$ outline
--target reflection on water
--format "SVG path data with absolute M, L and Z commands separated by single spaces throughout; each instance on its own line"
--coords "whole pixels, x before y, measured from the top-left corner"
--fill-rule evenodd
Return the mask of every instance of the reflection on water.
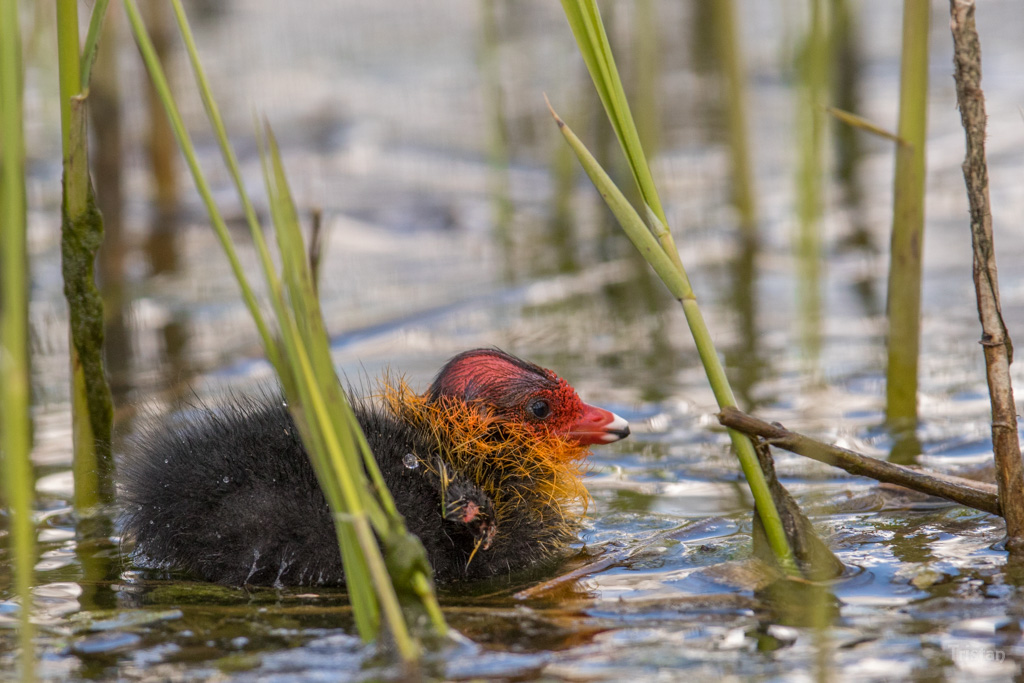
M 258 189 L 259 163 L 248 137 L 252 107 L 267 114 L 279 132 L 296 196 L 303 207 L 322 207 L 327 232 L 321 289 L 339 367 L 357 388 L 389 366 L 422 388 L 445 357 L 470 346 L 499 345 L 560 371 L 587 400 L 613 409 L 637 426 L 632 439 L 595 452 L 587 481 L 593 499 L 570 570 L 605 561 L 602 568 L 521 599 L 511 596 L 534 583 L 445 598 L 449 620 L 464 636 L 431 657 L 427 676 L 452 679 L 824 678 L 832 670 L 848 678 L 1010 676 L 1022 655 L 1019 574 L 1004 570 L 1001 521 L 963 508 L 920 504 L 786 453 L 777 454 L 779 474 L 851 571 L 821 589 L 764 586 L 747 565 L 750 500 L 712 413 L 714 402 L 677 306 L 632 251 L 568 153 L 542 104 L 544 91 L 625 188 L 633 186 L 556 3 L 461 0 L 396 8 L 356 0 L 311 4 L 300 14 L 279 3 L 204 3 L 196 34 L 238 145 L 247 184 Z M 834 124 L 830 139 L 811 100 L 855 111 L 883 124 L 896 118 L 899 6 L 877 0 L 829 3 L 831 90 L 801 101 L 794 58 L 808 33 L 810 12 L 737 0 L 735 29 L 744 53 L 751 184 L 757 191 L 756 239 L 745 239 L 724 69 L 708 25 L 717 15 L 708 2 L 604 2 L 611 36 L 682 254 L 741 403 L 765 417 L 882 456 L 895 445 L 883 428 L 881 297 L 891 202 L 892 145 Z M 223 588 L 135 570 L 125 559 L 114 527 L 77 542 L 71 509 L 65 344 L 56 237 L 36 226 L 30 235 L 34 264 L 32 307 L 40 556 L 35 598 L 42 679 L 198 680 L 334 680 L 343 675 L 401 679 L 352 638 L 347 603 L 336 591 Z M 125 78 L 121 243 L 100 256 L 108 320 L 108 366 L 116 393 L 120 451 L 147 414 L 266 385 L 271 378 L 237 291 L 196 200 L 186 192 L 164 212 L 147 175 L 145 91 Z M 933 93 L 919 446 L 929 467 L 971 466 L 989 458 L 988 415 L 970 276 L 960 162 L 962 138 L 950 88 Z M 989 0 L 978 17 L 985 47 L 994 209 L 1003 271 L 1003 307 L 1011 332 L 1024 311 L 1024 286 L 1013 264 L 1024 255 L 1016 217 L 1023 214 L 1018 103 L 1024 100 L 1017 6 L 1010 0 Z M 32 159 L 33 226 L 51 225 L 57 212 L 55 165 Z M 11 628 L 17 619 L 5 548 L 0 551 L 0 680 L 12 669 Z M 951 64 L 941 16 L 935 19 L 933 70 L 941 83 Z M 790 248 L 802 205 L 818 241 L 801 257 Z M 804 204 L 793 180 L 808 149 L 805 175 L 822 183 L 813 204 Z M 240 215 L 223 174 L 213 171 L 214 188 L 228 215 Z M 121 72 L 137 77 L 133 46 L 122 43 Z M 45 101 L 42 74 L 30 72 L 30 87 Z M 201 107 L 186 96 L 185 113 L 195 125 Z M 200 134 L 202 157 L 212 165 L 216 152 Z M 819 293 L 813 305 L 797 303 L 798 290 Z M 1004 652 L 1003 660 L 965 654 Z M 172 40 L 169 63 L 182 58 Z
M 820 361 L 822 342 L 821 320 L 822 220 L 824 205 L 824 147 L 827 89 L 830 78 L 831 46 L 829 24 L 829 9 L 823 0 L 812 0 L 806 34 L 801 40 L 797 56 L 798 93 L 796 119 L 798 130 L 799 161 L 796 176 L 797 213 L 798 221 L 794 241 L 797 266 L 796 291 L 800 330 L 800 343 L 806 366 L 803 370 L 810 387 L 821 383 Z

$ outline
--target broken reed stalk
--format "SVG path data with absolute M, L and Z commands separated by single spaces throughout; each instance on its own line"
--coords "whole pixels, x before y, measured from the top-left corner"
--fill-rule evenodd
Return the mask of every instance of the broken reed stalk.
M 0 156 L 0 294 L 0 449 L 2 493 L 8 512 L 8 544 L 13 576 L 12 592 L 20 601 L 18 634 L 20 651 L 21 680 L 34 680 L 35 662 L 33 646 L 32 601 L 31 591 L 36 561 L 35 531 L 32 514 L 35 487 L 31 462 L 30 393 L 28 330 L 28 265 L 26 235 L 25 155 L 23 116 L 23 79 L 18 0 L 0 0 Z
M 924 230 L 925 148 L 927 125 L 929 0 L 904 0 L 899 120 L 897 135 L 908 144 L 897 146 L 894 179 L 894 199 L 887 301 L 888 319 L 888 357 L 886 377 L 886 421 L 890 429 L 899 432 L 911 431 L 916 427 L 919 347 L 920 337 L 921 277 Z
M 992 436 L 998 487 L 1009 539 L 1008 549 L 1024 550 L 1024 483 L 1016 411 L 1009 369 L 1013 354 L 1012 343 L 1001 314 L 985 152 L 986 117 L 983 91 L 981 87 L 981 49 L 975 23 L 975 0 L 950 0 L 951 28 L 954 45 L 955 80 L 958 103 L 966 139 L 966 157 L 962 166 L 970 207 L 973 254 L 973 273 L 979 316 L 983 331 L 981 342 L 984 352 L 992 415 Z
M 844 110 L 829 106 L 825 110 L 827 113 L 841 122 L 849 126 L 872 134 L 882 138 L 890 140 L 900 145 L 908 144 L 895 133 L 889 131 L 865 118 Z
M 88 57 L 83 70 L 79 42 L 78 3 L 74 0 L 57 0 L 57 26 L 63 159 L 63 194 L 61 235 L 62 271 L 69 315 L 71 394 L 72 399 L 74 503 L 80 519 L 113 502 L 114 494 L 111 442 L 113 409 L 110 391 L 103 368 L 102 351 L 104 333 L 102 300 L 95 284 L 94 271 L 95 256 L 103 237 L 102 218 L 97 209 L 89 175 L 85 91 L 92 62 Z M 93 55 L 102 15 L 94 13 L 89 33 L 91 50 Z M 96 6 L 97 11 L 105 10 L 105 2 Z
M 820 442 L 798 433 L 792 432 L 777 424 L 771 424 L 733 408 L 725 408 L 718 415 L 718 420 L 723 426 L 740 431 L 751 436 L 765 439 L 768 444 L 842 469 L 853 475 L 864 476 L 883 482 L 899 485 L 926 494 L 936 496 L 995 515 L 1003 515 L 996 486 L 955 476 L 915 469 L 870 457 L 842 448 Z

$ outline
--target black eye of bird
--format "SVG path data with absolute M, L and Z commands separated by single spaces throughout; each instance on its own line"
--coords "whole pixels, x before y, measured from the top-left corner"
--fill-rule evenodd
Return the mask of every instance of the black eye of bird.
M 547 401 L 540 399 L 536 399 L 529 403 L 528 409 L 531 415 L 538 419 L 543 419 L 549 416 L 551 411 L 550 407 Z

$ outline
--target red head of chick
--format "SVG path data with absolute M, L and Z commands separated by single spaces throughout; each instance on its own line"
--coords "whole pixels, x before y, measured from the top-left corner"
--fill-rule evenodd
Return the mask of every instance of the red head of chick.
M 550 435 L 563 438 L 582 446 L 613 442 L 630 434 L 625 420 L 606 410 L 584 403 L 568 383 L 553 372 L 498 350 L 481 349 L 464 352 L 450 359 L 441 370 L 427 393 L 427 400 L 432 403 L 442 402 L 447 398 L 489 413 L 499 421 L 520 425 L 540 437 Z
M 404 383 L 383 384 L 382 401 L 353 400 L 353 407 L 387 485 L 410 530 L 421 539 L 439 583 L 452 584 L 513 574 L 556 558 L 575 534 L 576 522 L 587 498 L 581 482 L 581 465 L 590 445 L 614 442 L 630 434 L 625 419 L 583 402 L 572 387 L 552 372 L 496 349 L 479 349 L 459 354 L 447 362 L 424 394 L 413 393 Z M 288 410 L 280 400 L 247 400 L 214 410 L 188 414 L 148 433 L 122 464 L 120 479 L 124 535 L 135 540 L 135 560 L 140 566 L 177 570 L 207 580 L 236 585 L 339 585 L 345 582 L 330 512 Z

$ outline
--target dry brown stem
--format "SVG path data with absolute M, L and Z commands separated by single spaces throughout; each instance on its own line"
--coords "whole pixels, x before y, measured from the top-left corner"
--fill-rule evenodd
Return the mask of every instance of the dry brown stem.
M 849 450 L 826 444 L 786 429 L 780 425 L 767 423 L 734 408 L 725 408 L 717 416 L 722 425 L 742 432 L 752 437 L 761 437 L 770 444 L 809 458 L 843 469 L 851 474 L 869 477 L 878 481 L 896 484 L 913 490 L 947 499 L 960 504 L 997 515 L 1002 515 L 996 486 L 945 474 L 914 469 L 869 457 Z
M 973 273 L 982 332 L 981 342 L 984 352 L 992 413 L 992 435 L 999 495 L 1006 522 L 1010 549 L 1024 550 L 1024 471 L 1022 467 L 1015 406 L 1009 370 L 1012 359 L 1012 344 L 1000 311 L 986 160 L 984 147 L 986 120 L 984 97 L 981 87 L 981 48 L 975 24 L 975 4 L 973 0 L 950 0 L 957 98 L 966 137 L 966 157 L 962 166 L 970 205 L 973 252 Z

